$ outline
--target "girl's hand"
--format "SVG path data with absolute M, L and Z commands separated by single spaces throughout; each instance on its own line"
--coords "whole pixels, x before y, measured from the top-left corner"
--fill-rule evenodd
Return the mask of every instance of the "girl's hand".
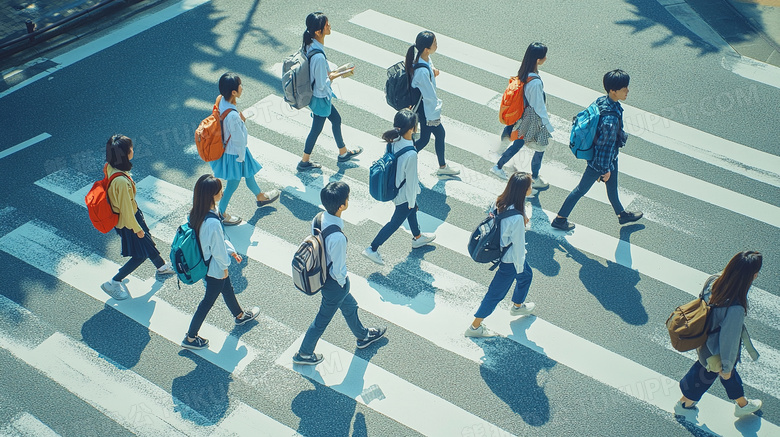
M 139 239 L 143 239 L 145 236 L 145 232 L 142 230 L 136 233 L 136 234 Z
M 440 73 L 439 69 L 435 68 L 433 68 L 434 76 L 434 77 L 438 77 L 438 76 Z
M 526 225 L 527 226 L 529 222 L 529 218 L 525 216 L 523 216 L 524 221 L 524 225 Z
M 224 276 L 220 279 L 224 279 L 228 277 L 228 271 L 226 268 L 224 271 Z
M 719 372 L 720 377 L 724 380 L 726 380 L 730 379 L 732 372 L 725 373 L 721 371 L 722 372 Z
M 234 252 L 231 256 L 235 259 L 237 263 L 241 263 L 242 262 L 242 258 L 239 254 Z
M 340 74 L 336 72 L 331 72 L 328 74 L 328 78 L 332 81 L 336 78 L 340 77 Z

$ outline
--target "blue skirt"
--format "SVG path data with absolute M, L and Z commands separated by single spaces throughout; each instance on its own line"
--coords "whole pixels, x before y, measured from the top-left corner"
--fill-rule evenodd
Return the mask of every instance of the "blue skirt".
M 262 167 L 253 157 L 248 150 L 245 154 L 245 158 L 244 162 L 238 162 L 237 157 L 239 156 L 225 153 L 217 160 L 209 162 L 215 177 L 227 180 L 240 180 L 242 177 L 247 179 L 254 178 L 254 176 Z
M 138 208 L 135 217 L 145 234 L 143 239 L 139 238 L 133 230 L 128 228 L 115 228 L 115 230 L 120 237 L 121 241 L 121 255 L 125 257 L 141 258 L 153 260 L 160 256 L 160 254 L 156 247 L 144 218 L 142 211 Z
M 314 115 L 325 118 L 329 117 L 331 113 L 332 104 L 330 98 L 312 97 L 309 107 Z

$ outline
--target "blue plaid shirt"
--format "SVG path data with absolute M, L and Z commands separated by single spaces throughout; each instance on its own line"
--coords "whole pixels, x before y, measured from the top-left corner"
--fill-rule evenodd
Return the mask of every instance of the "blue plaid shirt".
M 596 137 L 594 143 L 594 156 L 592 160 L 588 161 L 588 165 L 601 175 L 605 174 L 614 170 L 616 161 L 618 156 L 619 148 L 624 146 L 628 136 L 622 128 L 622 123 L 623 109 L 618 101 L 613 101 L 607 96 L 601 96 L 596 102 L 602 115 L 597 129 Z M 612 111 L 619 114 L 619 118 L 611 114 L 604 114 L 605 111 Z

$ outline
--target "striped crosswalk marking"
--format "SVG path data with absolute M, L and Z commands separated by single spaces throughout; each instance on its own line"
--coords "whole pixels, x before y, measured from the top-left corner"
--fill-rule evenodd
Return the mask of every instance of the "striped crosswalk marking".
M 60 436 L 49 427 L 34 416 L 27 412 L 23 412 L 16 416 L 4 426 L 0 428 L 0 435 L 7 437 L 58 437 Z

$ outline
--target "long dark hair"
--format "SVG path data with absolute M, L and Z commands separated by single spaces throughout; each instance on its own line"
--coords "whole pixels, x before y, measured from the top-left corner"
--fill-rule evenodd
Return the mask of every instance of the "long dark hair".
M 305 21 L 306 25 L 306 29 L 303 34 L 303 38 L 302 49 L 304 49 L 313 42 L 316 31 L 322 31 L 328 23 L 328 19 L 324 13 L 320 12 L 313 12 L 308 15 Z
M 236 73 L 228 72 L 222 75 L 219 80 L 218 85 L 219 91 L 223 98 L 228 102 L 231 100 L 233 91 L 238 91 L 241 84 L 242 83 L 240 77 Z
M 400 137 L 417 126 L 418 118 L 416 113 L 407 108 L 404 108 L 397 112 L 394 118 L 394 122 L 393 124 L 394 128 L 383 133 L 382 139 L 388 143 L 392 143 Z
M 408 78 L 411 78 L 414 72 L 413 65 L 418 62 L 422 51 L 431 47 L 435 39 L 435 34 L 430 31 L 422 31 L 416 36 L 415 44 L 410 46 L 407 52 L 405 60 L 405 67 Z M 415 56 L 415 48 L 417 52 Z
M 526 217 L 524 209 L 526 194 L 530 185 L 532 184 L 532 178 L 529 173 L 516 171 L 510 176 L 504 191 L 496 200 L 496 206 L 498 214 L 504 212 L 511 205 L 525 217 Z
M 539 42 L 535 42 L 530 44 L 527 48 L 517 75 L 520 80 L 524 82 L 530 73 L 535 71 L 537 67 L 537 61 L 546 57 L 547 51 L 548 50 L 547 46 Z
M 746 313 L 748 306 L 747 293 L 752 284 L 755 276 L 760 270 L 762 266 L 762 255 L 756 251 L 743 251 L 735 255 L 729 262 L 720 276 L 712 283 L 712 293 L 710 297 L 709 304 L 716 306 L 728 306 L 736 304 L 743 306 Z
M 190 227 L 194 230 L 196 235 L 199 235 L 199 231 L 208 213 L 211 209 L 214 200 L 214 196 L 218 194 L 222 188 L 222 184 L 219 179 L 210 174 L 204 174 L 198 180 L 195 185 L 193 193 L 193 203 L 192 208 L 189 214 L 189 221 Z
M 132 164 L 128 156 L 133 145 L 132 140 L 127 136 L 116 134 L 109 138 L 106 144 L 106 162 L 113 167 L 119 170 L 126 171 L 130 171 L 132 168 Z

